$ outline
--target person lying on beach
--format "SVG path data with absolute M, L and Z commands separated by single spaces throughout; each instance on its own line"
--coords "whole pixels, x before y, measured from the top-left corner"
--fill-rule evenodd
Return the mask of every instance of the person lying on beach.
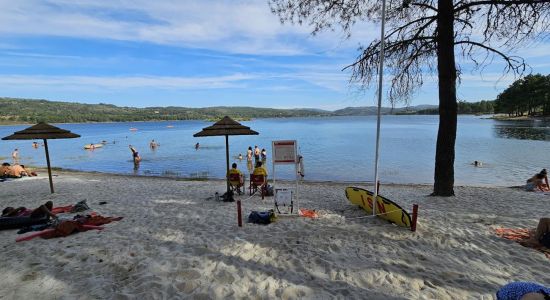
M 4 162 L 0 168 L 0 179 L 1 177 L 5 177 L 7 176 L 7 172 L 8 172 L 10 168 L 10 164 L 6 162 Z
M 51 212 L 53 205 L 53 201 L 48 201 L 34 210 L 23 207 L 13 208 L 15 207 L 7 207 L 3 209 L 1 217 L 19 217 L 28 216 L 31 218 L 38 218 L 49 217 L 57 219 L 57 216 Z
M 14 166 L 9 166 L 6 172 L 5 171 L 5 176 L 13 178 L 20 178 L 24 176 L 36 176 L 36 173 L 32 172 L 26 169 L 24 165 L 12 165 Z
M 550 191 L 549 188 L 548 182 L 547 173 L 546 169 L 543 169 L 543 170 L 526 181 L 525 190 L 528 191 L 534 191 L 539 190 L 544 192 L 546 191 Z

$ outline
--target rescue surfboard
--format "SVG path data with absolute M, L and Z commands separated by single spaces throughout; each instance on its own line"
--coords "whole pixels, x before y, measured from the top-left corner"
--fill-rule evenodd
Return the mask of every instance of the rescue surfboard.
M 376 206 L 377 204 L 376 212 L 379 217 L 390 222 L 402 227 L 411 228 L 411 218 L 408 212 L 392 201 L 382 196 L 378 195 L 377 196 Z M 373 192 L 361 188 L 353 187 L 347 187 L 345 191 L 347 199 L 353 204 L 361 206 L 367 213 L 372 214 L 373 210 L 373 200 L 374 196 Z

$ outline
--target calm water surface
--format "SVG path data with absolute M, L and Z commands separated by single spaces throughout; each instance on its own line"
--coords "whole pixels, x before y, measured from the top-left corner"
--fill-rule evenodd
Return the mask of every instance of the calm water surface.
M 85 171 L 94 171 L 127 174 L 222 178 L 225 171 L 225 150 L 224 137 L 195 138 L 191 135 L 212 123 L 201 121 L 177 121 L 173 122 L 147 122 L 57 125 L 81 135 L 80 139 L 56 140 L 49 141 L 52 166 Z M 306 180 L 355 181 L 373 181 L 376 117 L 359 117 L 261 119 L 242 123 L 261 133 L 257 136 L 240 136 L 230 137 L 230 157 L 232 162 L 237 162 L 241 170 L 247 171 L 246 157 L 243 161 L 236 159 L 240 152 L 245 158 L 247 146 L 266 148 L 270 160 L 271 140 L 296 139 L 305 161 Z M 542 168 L 550 169 L 549 150 L 550 124 L 542 121 L 499 121 L 473 116 L 459 116 L 455 168 L 456 185 L 518 185 Z M 380 179 L 384 183 L 433 183 L 434 158 L 438 124 L 438 116 L 383 116 L 381 131 Z M 22 164 L 45 166 L 44 148 L 34 149 L 31 141 L 0 141 L 0 157 L 5 161 L 11 161 L 11 150 L 19 148 Z M 288 179 L 293 178 L 293 169 L 289 166 L 277 166 L 277 177 Z M 138 169 L 134 169 L 129 144 L 134 145 L 143 159 Z M 0 126 L 0 136 L 4 137 L 29 126 Z M 84 144 L 97 143 L 103 140 L 110 142 L 103 147 L 92 151 L 83 149 Z M 148 145 L 153 138 L 161 145 L 155 150 L 151 150 Z M 474 160 L 482 161 L 484 166 L 477 168 L 471 165 Z M 198 141 L 202 147 L 195 151 L 194 146 Z M 130 131 L 133 126 L 139 130 Z

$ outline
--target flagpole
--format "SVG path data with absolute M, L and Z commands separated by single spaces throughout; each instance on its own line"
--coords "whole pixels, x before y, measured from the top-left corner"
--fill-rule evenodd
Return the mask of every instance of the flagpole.
M 379 53 L 380 57 L 379 62 L 379 68 L 378 99 L 377 117 L 376 138 L 375 163 L 374 186 L 373 213 L 373 215 L 376 215 L 376 207 L 378 192 L 378 186 L 377 184 L 379 180 L 378 170 L 379 154 L 380 131 L 381 115 L 382 96 L 383 78 L 384 54 L 385 40 L 385 14 L 386 0 L 382 0 L 382 18 L 381 22 L 380 45 L 380 49 Z

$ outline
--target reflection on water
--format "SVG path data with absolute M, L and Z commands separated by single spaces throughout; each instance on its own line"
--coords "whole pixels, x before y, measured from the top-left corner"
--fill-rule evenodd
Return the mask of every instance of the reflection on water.
M 248 160 L 247 163 L 247 169 L 250 174 L 253 172 L 253 165 L 251 160 Z
M 524 121 L 496 121 L 494 127 L 494 131 L 497 137 L 502 138 L 510 139 L 533 140 L 550 140 L 550 122 L 545 121 L 541 120 L 528 120 Z

